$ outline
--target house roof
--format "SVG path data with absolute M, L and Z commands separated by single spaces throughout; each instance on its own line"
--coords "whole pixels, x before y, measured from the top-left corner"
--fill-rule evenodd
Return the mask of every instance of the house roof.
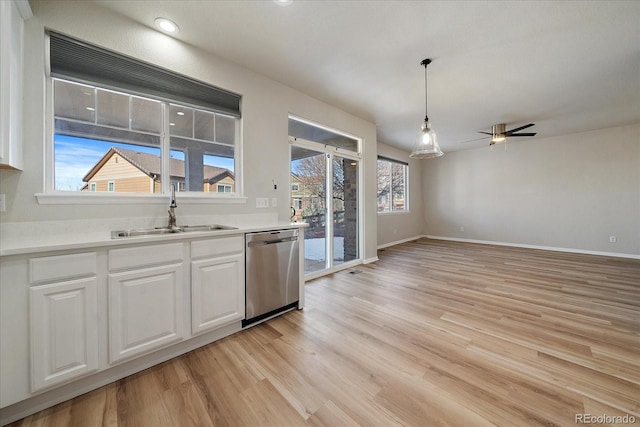
M 150 178 L 156 179 L 161 176 L 161 164 L 160 157 L 156 155 L 117 147 L 111 147 L 105 154 L 91 169 L 83 178 L 83 182 L 88 182 L 103 166 L 114 154 L 118 154 Z M 234 178 L 233 174 L 229 169 L 204 165 L 204 180 L 211 184 L 219 181 L 227 176 Z M 170 173 L 171 177 L 180 178 L 185 178 L 185 161 L 172 158 L 170 162 Z

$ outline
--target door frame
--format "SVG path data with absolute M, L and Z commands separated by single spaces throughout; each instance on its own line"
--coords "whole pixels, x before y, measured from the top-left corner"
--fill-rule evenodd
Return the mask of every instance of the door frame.
M 299 138 L 289 137 L 289 199 L 291 199 L 291 146 L 295 145 L 300 147 L 309 149 L 325 155 L 326 162 L 325 166 L 326 170 L 325 182 L 326 190 L 326 225 L 325 247 L 326 265 L 324 269 L 304 274 L 305 280 L 309 280 L 359 265 L 363 263 L 364 239 L 363 240 L 364 224 L 363 180 L 364 170 L 362 159 L 362 138 L 291 115 L 287 118 L 295 120 L 354 139 L 358 141 L 358 152 L 355 152 L 324 144 Z M 333 206 L 333 158 L 334 154 L 358 162 L 358 199 L 357 203 L 358 209 L 358 258 L 338 265 L 334 265 Z

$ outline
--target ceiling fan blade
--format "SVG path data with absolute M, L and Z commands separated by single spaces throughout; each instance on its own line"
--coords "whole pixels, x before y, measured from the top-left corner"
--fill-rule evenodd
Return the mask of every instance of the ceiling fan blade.
M 505 135 L 509 136 L 515 132 L 519 132 L 517 131 L 522 130 L 530 127 L 536 125 L 533 123 L 529 123 L 529 124 L 513 129 L 507 131 L 506 130 Z
M 507 135 L 510 137 L 531 137 L 536 135 L 536 133 L 520 133 L 518 134 L 513 134 Z
M 492 136 L 493 134 L 491 133 L 479 131 L 478 133 L 484 134 Z
M 470 140 L 459 142 L 462 144 L 463 144 L 467 143 L 481 140 L 489 138 L 487 137 L 481 137 L 479 138 L 478 138 Z

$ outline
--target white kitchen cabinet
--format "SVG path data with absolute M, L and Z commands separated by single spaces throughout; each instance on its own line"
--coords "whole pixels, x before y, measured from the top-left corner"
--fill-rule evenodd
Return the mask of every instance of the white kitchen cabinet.
M 23 21 L 33 16 L 27 1 L 0 1 L 0 167 L 22 170 L 23 166 L 22 141 L 23 77 L 23 37 L 24 25 Z
M 0 256 L 0 425 L 12 422 L 45 407 L 53 405 L 220 339 L 242 330 L 241 320 L 245 318 L 244 253 L 244 234 L 208 236 L 185 233 L 162 241 L 138 239 L 111 241 L 93 246 L 70 247 Z
M 92 277 L 30 288 L 31 304 L 31 343 L 32 391 L 36 391 L 69 381 L 97 370 L 98 366 L 97 289 L 97 278 Z
M 185 314 L 184 298 L 185 276 L 183 264 L 183 243 L 167 244 L 109 250 L 108 298 L 109 336 L 109 360 L 111 364 L 142 355 L 182 340 L 185 336 L 184 318 Z
M 192 324 L 191 331 L 193 335 L 215 329 L 235 321 L 241 321 L 244 317 L 245 306 L 244 289 L 244 241 L 242 236 L 228 237 L 195 241 L 191 243 L 191 316 Z
M 29 298 L 30 302 L 31 382 L 31 391 L 34 392 L 81 377 L 98 369 L 98 315 L 96 261 L 96 253 L 83 253 L 30 259 L 30 279 Z

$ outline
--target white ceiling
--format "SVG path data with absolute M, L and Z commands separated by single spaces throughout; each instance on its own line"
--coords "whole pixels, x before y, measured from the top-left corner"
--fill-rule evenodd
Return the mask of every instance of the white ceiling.
M 489 131 L 492 124 L 507 123 L 507 130 L 533 121 L 536 126 L 526 130 L 539 133 L 535 138 L 510 139 L 534 143 L 535 139 L 640 122 L 640 1 L 606 1 L 323 1 L 295 0 L 285 7 L 269 0 L 203 1 L 165 1 L 98 1 L 101 5 L 151 27 L 158 15 L 174 20 L 181 30 L 177 38 L 283 83 L 376 124 L 379 141 L 410 150 L 424 118 L 424 69 L 419 64 L 425 57 L 434 60 L 428 68 L 429 117 L 444 152 L 489 145 L 487 140 L 464 144 L 460 142 L 481 137 L 476 131 Z

